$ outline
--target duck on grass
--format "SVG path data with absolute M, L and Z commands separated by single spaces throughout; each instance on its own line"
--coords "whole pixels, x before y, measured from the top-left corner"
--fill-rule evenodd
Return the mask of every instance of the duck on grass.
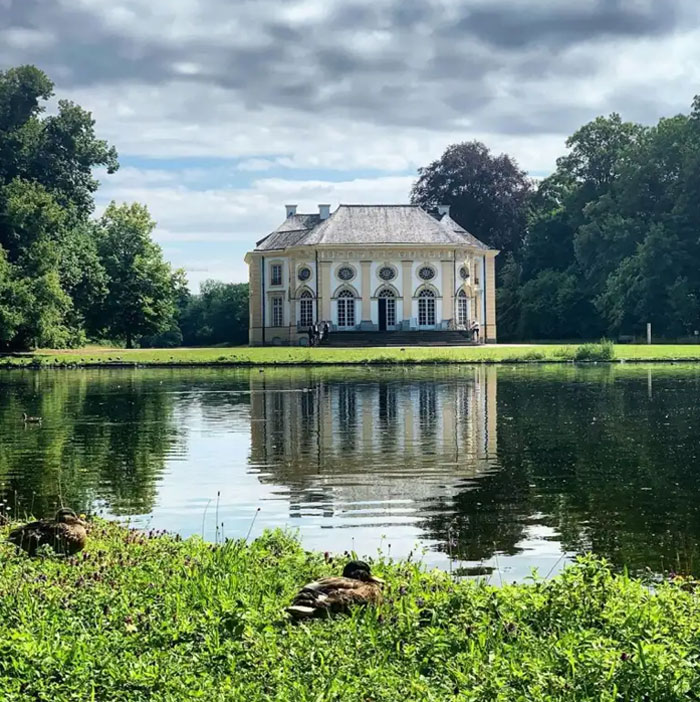
M 305 551 L 292 533 L 268 532 L 253 542 L 235 541 L 213 544 L 156 531 L 138 532 L 98 519 L 90 522 L 85 549 L 73 555 L 53 556 L 48 546 L 32 558 L 6 539 L 13 526 L 0 527 L 0 699 L 22 702 L 39 699 L 133 701 L 228 700 L 300 702 L 363 702 L 535 700 L 688 700 L 700 686 L 700 597 L 691 580 L 661 582 L 652 589 L 636 579 L 615 573 L 603 560 L 585 556 L 554 579 L 497 587 L 478 581 L 456 581 L 443 571 L 426 571 L 419 563 L 364 558 L 369 572 L 382 574 L 382 599 L 326 617 L 293 620 L 286 611 L 303 585 L 337 577 L 356 555 L 329 557 Z

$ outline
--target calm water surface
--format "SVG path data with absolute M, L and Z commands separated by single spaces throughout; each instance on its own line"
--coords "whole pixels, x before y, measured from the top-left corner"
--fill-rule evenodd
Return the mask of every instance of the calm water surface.
M 295 527 L 308 548 L 375 554 L 378 548 L 395 556 L 413 555 L 441 567 L 492 566 L 494 581 L 523 579 L 536 566 L 542 575 L 557 571 L 576 553 L 592 550 L 630 568 L 683 569 L 700 574 L 700 443 L 699 366 L 623 366 L 457 367 L 453 368 L 232 370 L 228 369 L 9 371 L 0 373 L 0 495 L 16 513 L 49 514 L 61 500 L 83 511 L 93 510 L 149 528 L 164 528 L 214 539 L 218 532 L 233 537 L 259 534 L 265 527 Z M 43 416 L 43 426 L 23 426 L 21 412 Z

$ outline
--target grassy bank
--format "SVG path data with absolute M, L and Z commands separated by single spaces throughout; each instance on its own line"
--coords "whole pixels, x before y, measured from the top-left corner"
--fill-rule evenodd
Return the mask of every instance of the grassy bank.
M 373 562 L 373 570 L 387 579 L 385 602 L 377 609 L 357 610 L 352 616 L 292 626 L 282 611 L 299 585 L 321 575 L 340 572 L 344 558 L 328 563 L 321 554 L 306 554 L 294 539 L 282 533 L 268 534 L 249 545 L 234 541 L 213 547 L 196 539 L 183 541 L 161 534 L 139 535 L 100 521 L 92 527 L 88 549 L 73 560 L 50 556 L 31 560 L 4 544 L 7 527 L 0 531 L 0 698 L 5 701 L 66 700 L 275 700 L 292 702 L 450 700 L 692 700 L 700 682 L 700 597 L 688 584 L 662 583 L 653 592 L 636 580 L 613 574 L 600 562 L 588 558 L 552 580 L 499 588 L 472 582 L 454 583 L 446 572 L 426 572 L 412 563 Z
M 623 361 L 634 362 L 700 360 L 700 345 L 644 345 L 564 344 L 492 345 L 478 347 L 332 348 L 206 348 L 107 350 L 97 347 L 68 351 L 43 350 L 32 353 L 0 356 L 0 367 L 25 367 L 118 366 L 149 365 L 157 366 L 218 365 L 247 365 L 251 366 L 284 365 L 403 364 L 553 362 L 592 361 Z

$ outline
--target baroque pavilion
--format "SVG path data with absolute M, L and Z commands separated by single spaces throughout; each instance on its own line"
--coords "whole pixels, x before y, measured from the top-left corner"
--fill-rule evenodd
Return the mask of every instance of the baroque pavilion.
M 402 340 L 411 332 L 430 332 L 438 340 L 440 332 L 468 330 L 478 321 L 481 342 L 496 342 L 495 257 L 498 253 L 474 237 L 451 218 L 448 206 L 440 206 L 434 215 L 416 205 L 340 205 L 331 213 L 329 205 L 319 205 L 318 214 L 297 214 L 297 205 L 286 205 L 286 220 L 276 229 L 258 242 L 255 249 L 246 255 L 250 286 L 250 345 L 307 345 L 309 325 L 328 323 L 332 333 L 376 332 L 377 340 L 391 338 L 391 332 L 400 331 Z

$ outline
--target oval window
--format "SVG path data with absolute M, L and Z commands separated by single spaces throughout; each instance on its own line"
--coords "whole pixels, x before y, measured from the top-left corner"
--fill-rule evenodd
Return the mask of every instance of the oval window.
M 435 276 L 435 272 L 433 268 L 429 266 L 424 266 L 419 269 L 418 273 L 419 277 L 423 280 L 432 280 Z
M 385 266 L 380 268 L 378 274 L 381 279 L 387 281 L 393 280 L 395 278 L 396 274 L 395 270 L 389 266 Z
M 349 281 L 354 277 L 354 273 L 353 269 L 348 266 L 344 266 L 338 269 L 337 274 L 338 278 L 344 281 Z
M 298 279 L 301 281 L 305 281 L 309 280 L 311 276 L 311 272 L 310 268 L 306 267 L 303 267 L 299 269 L 298 274 Z
M 465 280 L 469 279 L 469 272 L 466 266 L 462 266 L 459 271 L 461 279 Z

